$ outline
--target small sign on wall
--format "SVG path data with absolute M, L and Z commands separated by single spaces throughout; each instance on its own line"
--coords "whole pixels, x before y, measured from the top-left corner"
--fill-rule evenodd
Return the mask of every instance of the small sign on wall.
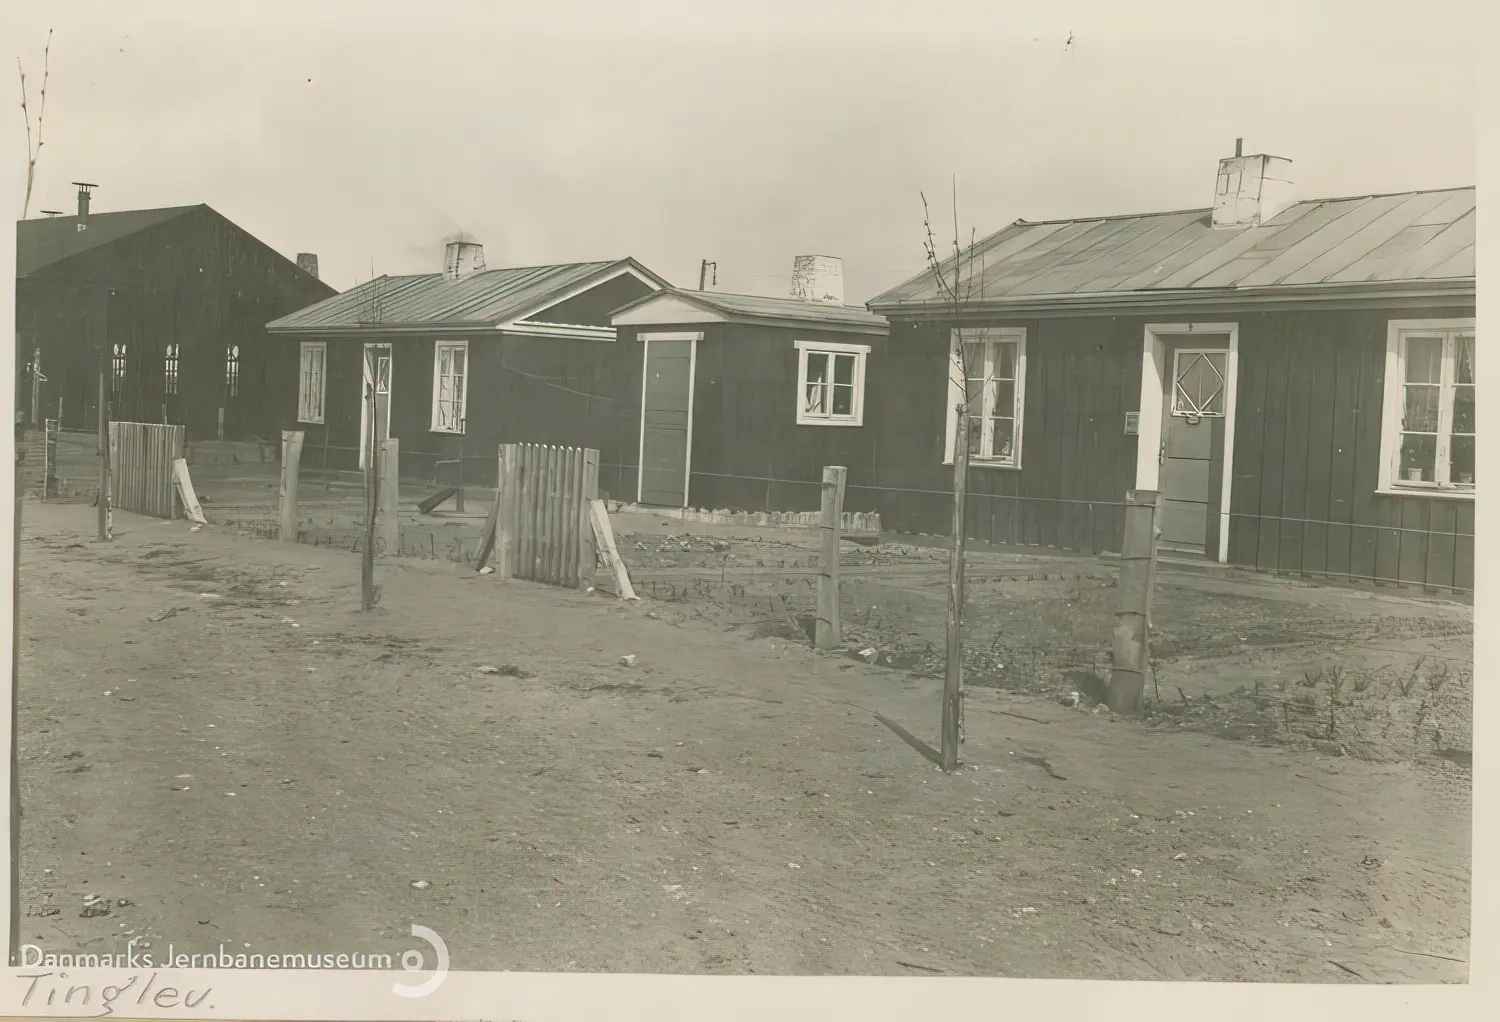
M 1139 435 L 1139 411 L 1126 412 L 1125 419 L 1125 427 L 1124 431 L 1126 435 Z

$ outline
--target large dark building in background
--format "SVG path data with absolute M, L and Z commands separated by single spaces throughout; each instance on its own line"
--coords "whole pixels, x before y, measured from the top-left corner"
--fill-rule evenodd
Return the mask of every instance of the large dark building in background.
M 275 427 L 265 418 L 265 323 L 337 293 L 317 278 L 315 257 L 301 256 L 296 262 L 278 253 L 206 205 L 100 213 L 90 212 L 90 186 L 82 185 L 75 216 L 53 214 L 17 223 L 17 407 L 26 425 L 36 427 L 47 418 L 60 418 L 64 429 L 93 429 L 97 425 L 100 373 L 104 373 L 112 420 L 184 424 L 188 441 L 269 436 Z

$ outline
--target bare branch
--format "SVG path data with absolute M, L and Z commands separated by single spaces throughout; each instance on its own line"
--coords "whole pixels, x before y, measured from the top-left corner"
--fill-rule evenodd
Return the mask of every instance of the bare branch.
M 45 109 L 47 84 L 50 76 L 50 46 L 53 30 L 49 29 L 46 45 L 44 49 L 44 72 L 41 86 L 34 142 L 27 96 L 26 76 L 21 59 L 17 57 L 21 91 L 21 103 L 27 139 L 27 172 L 22 220 L 29 214 L 29 204 L 34 184 L 37 159 L 44 142 L 42 132 Z

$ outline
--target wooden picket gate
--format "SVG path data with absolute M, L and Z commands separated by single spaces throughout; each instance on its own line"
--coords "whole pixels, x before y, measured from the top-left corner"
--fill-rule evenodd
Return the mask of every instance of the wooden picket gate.
M 110 465 L 110 503 L 112 507 L 124 511 L 167 519 L 175 518 L 179 509 L 173 463 L 185 455 L 185 430 L 184 426 L 129 422 L 110 422 L 109 427 Z
M 593 528 L 590 523 L 590 502 L 598 498 L 599 451 L 593 449 L 525 444 L 500 445 L 497 497 L 491 514 L 496 571 L 502 576 L 584 589 L 591 584 L 597 558 Z

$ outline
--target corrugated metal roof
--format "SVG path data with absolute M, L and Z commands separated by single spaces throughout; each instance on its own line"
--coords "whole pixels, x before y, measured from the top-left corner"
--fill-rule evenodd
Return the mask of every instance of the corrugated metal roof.
M 168 221 L 194 210 L 207 207 L 196 205 L 140 210 L 92 213 L 87 218 L 85 231 L 78 230 L 79 218 L 75 215 L 22 220 L 17 222 L 17 277 L 24 277 L 68 258 L 111 243 L 127 236 Z
M 672 288 L 651 296 L 642 297 L 624 309 L 645 303 L 666 294 L 728 317 L 764 320 L 776 320 L 810 325 L 825 324 L 871 328 L 884 328 L 888 325 L 884 317 L 875 314 L 862 307 L 813 302 L 791 297 L 782 298 L 718 292 L 694 291 Z
M 1391 284 L 1470 282 L 1475 278 L 1475 187 L 1306 201 L 1289 208 L 1262 226 L 1213 229 L 1210 209 L 1042 223 L 1018 221 L 980 243 L 971 262 L 966 255 L 961 275 L 966 284 L 972 278 L 970 305 L 977 306 L 1116 295 L 1251 291 L 1344 288 L 1353 291 Z M 943 301 L 934 276 L 929 270 L 867 303 L 869 308 L 886 312 Z M 952 279 L 951 259 L 942 269 Z
M 268 324 L 272 332 L 319 332 L 379 325 L 385 328 L 494 326 L 544 308 L 550 298 L 587 283 L 592 278 L 606 279 L 630 267 L 664 287 L 667 283 L 631 259 L 484 270 L 450 282 L 441 273 L 380 277 Z

